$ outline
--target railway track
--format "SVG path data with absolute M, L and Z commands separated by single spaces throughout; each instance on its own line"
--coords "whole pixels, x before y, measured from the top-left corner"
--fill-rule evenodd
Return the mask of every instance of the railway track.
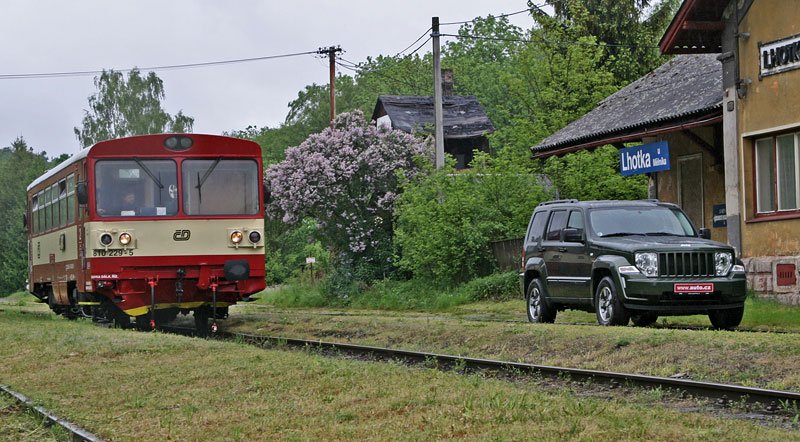
M 38 416 L 44 421 L 46 425 L 57 425 L 65 430 L 73 441 L 101 442 L 105 440 L 82 428 L 56 415 L 50 411 L 33 403 L 33 401 L 22 394 L 11 389 L 4 385 L 0 384 L 0 392 L 12 398 L 19 404 L 32 413 Z
M 222 339 L 233 340 L 263 347 L 284 346 L 300 348 L 312 348 L 336 354 L 343 354 L 380 360 L 399 360 L 410 363 L 431 365 L 443 369 L 457 368 L 463 372 L 488 371 L 504 373 L 514 376 L 542 375 L 560 379 L 566 378 L 576 381 L 587 381 L 606 385 L 610 388 L 628 387 L 655 388 L 672 391 L 683 397 L 707 398 L 715 401 L 719 406 L 727 406 L 736 403 L 760 406 L 763 414 L 773 414 L 781 410 L 796 410 L 800 405 L 800 393 L 677 378 L 669 378 L 645 375 L 532 364 L 399 349 L 387 348 L 354 344 L 240 333 L 220 332 L 214 336 Z M 165 331 L 187 335 L 193 335 L 195 329 L 165 326 L 160 328 Z
M 418 317 L 428 320 L 462 320 L 476 322 L 513 324 L 531 324 L 526 320 L 504 319 L 465 315 L 466 316 L 455 316 L 427 315 Z M 663 324 L 655 324 L 644 328 L 649 328 L 663 330 L 673 330 L 704 331 L 715 330 L 710 326 L 695 325 Z M 369 317 L 374 315 L 363 313 L 337 312 L 317 312 L 301 311 L 301 315 L 317 316 L 340 317 Z M 800 331 L 781 329 L 758 329 L 743 327 L 738 327 L 731 331 L 746 333 L 764 333 L 787 334 L 800 334 Z M 556 325 L 577 326 L 599 326 L 594 322 L 557 322 Z M 244 313 L 238 317 L 251 316 L 257 316 L 257 314 L 251 313 Z M 280 311 L 280 313 L 285 313 L 285 311 Z

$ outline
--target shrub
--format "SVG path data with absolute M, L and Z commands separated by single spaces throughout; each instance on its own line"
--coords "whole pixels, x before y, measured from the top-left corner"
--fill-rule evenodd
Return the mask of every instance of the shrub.
M 417 278 L 440 281 L 452 285 L 492 273 L 495 264 L 490 245 L 491 241 L 519 237 L 523 235 L 531 214 L 536 205 L 549 197 L 536 176 L 527 172 L 523 166 L 502 158 L 491 159 L 487 154 L 476 152 L 472 169 L 455 172 L 452 161 L 443 169 L 406 182 L 397 204 L 395 242 L 400 256 L 399 265 Z

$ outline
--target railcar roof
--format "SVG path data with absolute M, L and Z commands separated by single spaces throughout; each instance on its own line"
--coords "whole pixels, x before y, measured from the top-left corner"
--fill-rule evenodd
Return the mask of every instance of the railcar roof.
M 162 140 L 169 136 L 178 135 L 186 136 L 202 140 L 207 140 L 226 141 L 228 148 L 232 147 L 230 143 L 235 143 L 240 146 L 247 145 L 251 145 L 252 152 L 246 149 L 248 154 L 260 155 L 260 147 L 257 143 L 247 140 L 217 135 L 203 134 L 176 134 L 167 133 L 163 134 L 158 134 L 135 136 L 102 141 L 83 149 L 63 162 L 43 174 L 36 179 L 27 187 L 27 191 L 49 179 L 76 162 L 96 153 L 106 154 L 108 152 L 103 152 L 108 146 L 122 147 L 126 144 L 135 145 L 136 142 L 146 140 Z M 175 152 L 176 156 L 180 156 L 182 152 Z M 147 155 L 147 152 L 143 153 L 139 151 L 136 153 Z M 240 153 L 245 153 L 244 150 Z

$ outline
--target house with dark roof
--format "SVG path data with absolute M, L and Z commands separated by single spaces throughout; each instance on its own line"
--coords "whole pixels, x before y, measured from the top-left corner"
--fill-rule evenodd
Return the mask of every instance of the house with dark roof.
M 684 0 L 659 43 L 662 53 L 676 56 L 672 60 L 603 101 L 592 111 L 531 148 L 534 156 L 558 155 L 608 144 L 621 148 L 640 143 L 661 142 L 668 146 L 669 168 L 650 173 L 651 196 L 680 204 L 698 227 L 710 228 L 714 239 L 731 243 L 746 266 L 749 285 L 758 292 L 772 294 L 782 302 L 800 304 L 798 273 L 800 266 L 800 83 L 800 37 L 796 17 L 800 15 L 800 2 L 795 0 Z
M 446 153 L 455 157 L 457 162 L 456 167 L 460 169 L 467 167 L 472 159 L 474 150 L 488 151 L 489 147 L 487 136 L 495 130 L 487 115 L 475 96 L 446 96 L 442 99 L 443 117 L 444 149 Z M 372 116 L 377 125 L 384 125 L 410 133 L 432 134 L 434 130 L 434 119 L 433 96 L 393 96 L 385 95 L 378 97 Z

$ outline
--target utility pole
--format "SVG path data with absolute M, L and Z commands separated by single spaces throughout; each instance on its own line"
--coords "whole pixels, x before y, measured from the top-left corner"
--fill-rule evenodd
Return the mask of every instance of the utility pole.
M 335 98 L 335 67 L 336 53 L 342 52 L 341 46 L 331 46 L 327 48 L 319 48 L 317 52 L 319 55 L 327 54 L 329 58 L 329 63 L 330 77 L 329 81 L 330 99 L 330 123 L 332 127 L 336 113 Z
M 432 26 L 433 58 L 434 82 L 434 103 L 435 129 L 435 165 L 436 169 L 441 169 L 444 165 L 444 150 L 443 127 L 442 94 L 442 80 L 440 50 L 439 17 L 432 17 Z

